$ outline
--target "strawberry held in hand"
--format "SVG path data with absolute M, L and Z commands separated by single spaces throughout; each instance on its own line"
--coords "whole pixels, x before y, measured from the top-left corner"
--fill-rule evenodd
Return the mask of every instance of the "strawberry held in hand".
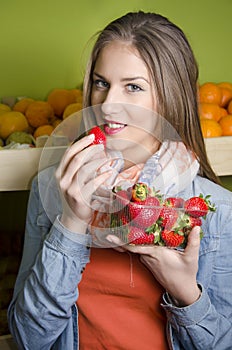
M 156 197 L 147 197 L 144 201 L 136 202 L 130 202 L 128 206 L 131 219 L 132 219 L 133 223 L 140 227 L 145 228 L 149 227 L 150 226 L 156 222 L 159 216 L 161 208 L 159 199 Z
M 184 239 L 185 239 L 183 231 L 176 232 L 171 230 L 166 230 L 166 229 L 162 231 L 161 234 L 162 239 L 166 246 L 171 247 L 177 247 L 184 243 Z
M 99 126 L 96 126 L 92 128 L 88 133 L 88 135 L 92 135 L 91 134 L 95 135 L 95 138 L 91 145 L 99 144 L 103 144 L 105 148 L 106 144 L 106 137 L 104 133 Z
M 130 226 L 129 225 L 127 238 L 129 243 L 136 245 L 153 244 L 154 244 L 154 235 L 146 232 L 142 229 L 134 226 Z
M 216 209 L 214 205 L 209 202 L 209 195 L 204 198 L 202 194 L 185 200 L 180 197 L 170 197 L 165 199 L 157 192 L 153 188 L 149 188 L 146 184 L 141 183 L 137 183 L 126 191 L 121 191 L 120 188 L 115 190 L 115 195 L 120 197 L 120 205 L 123 206 L 123 213 L 126 217 L 126 220 L 122 219 L 122 212 L 118 209 L 118 213 L 115 213 L 117 220 L 112 220 L 112 229 L 118 228 L 120 230 L 114 230 L 117 235 L 121 236 L 124 242 L 135 245 L 137 244 L 141 245 L 150 244 L 184 249 L 187 244 L 188 235 L 194 226 L 202 226 L 202 218 L 205 218 L 209 211 L 215 211 Z M 117 222 L 121 225 L 125 225 L 121 231 Z M 203 238 L 203 232 L 201 228 L 200 237 Z

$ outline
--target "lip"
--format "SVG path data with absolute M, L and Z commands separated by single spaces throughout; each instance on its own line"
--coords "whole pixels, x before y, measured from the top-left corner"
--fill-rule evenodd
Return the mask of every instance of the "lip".
M 106 123 L 104 125 L 104 132 L 108 135 L 113 135 L 118 133 L 125 129 L 125 127 L 128 125 L 112 121 L 107 121 L 106 119 Z M 117 126 L 118 124 L 118 128 Z

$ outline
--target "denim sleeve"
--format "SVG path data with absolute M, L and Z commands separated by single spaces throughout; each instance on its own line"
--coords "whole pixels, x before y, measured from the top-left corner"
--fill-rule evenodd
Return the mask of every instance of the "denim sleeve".
M 220 232 L 220 243 L 210 267 L 208 265 L 208 275 L 204 272 L 204 276 L 200 282 L 200 287 L 202 291 L 201 297 L 193 304 L 189 306 L 181 308 L 175 307 L 170 301 L 167 294 L 164 295 L 162 307 L 165 309 L 169 325 L 169 329 L 172 333 L 171 337 L 174 342 L 172 345 L 174 349 L 178 349 L 199 350 L 211 349 L 216 350 L 221 350 L 232 349 L 232 265 L 231 261 L 232 247 L 232 212 L 231 205 L 222 205 L 218 221 L 214 223 L 214 229 Z M 202 263 L 207 265 L 209 261 L 206 254 Z M 200 264 L 199 269 L 203 268 Z M 180 347 L 175 344 L 181 344 Z
M 89 261 L 89 253 L 90 235 L 71 233 L 62 226 L 57 218 L 53 224 L 51 224 L 42 209 L 38 193 L 38 187 L 35 180 L 32 187 L 29 200 L 28 207 L 23 255 L 15 286 L 13 298 L 8 310 L 8 319 L 10 330 L 14 338 L 20 349 L 49 349 L 56 341 L 70 322 L 72 315 L 71 309 L 78 297 L 78 291 L 77 286 L 81 279 L 83 269 Z M 44 225 L 38 226 L 38 218 L 39 216 Z

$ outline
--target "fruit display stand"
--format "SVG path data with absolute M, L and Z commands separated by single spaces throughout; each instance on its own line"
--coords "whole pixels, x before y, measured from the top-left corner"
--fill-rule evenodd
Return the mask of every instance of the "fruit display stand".
M 214 170 L 218 176 L 227 176 L 232 175 L 232 136 L 222 136 L 224 137 L 206 138 L 205 141 L 207 153 L 209 160 Z
M 42 170 L 43 168 L 40 163 L 40 159 L 44 148 L 39 148 L 34 148 L 15 150 L 4 150 L 0 151 L 0 162 L 1 166 L 0 177 L 0 191 L 12 191 L 29 190 L 30 188 L 33 177 L 37 174 L 38 170 Z M 50 165 L 57 163 L 60 160 L 61 156 L 66 148 L 64 145 L 59 147 L 46 147 L 46 157 Z
M 0 152 L 0 162 L 1 166 L 0 179 L 0 191 L 10 191 L 29 190 L 32 179 L 38 171 L 38 169 L 43 169 L 40 165 L 40 159 L 43 149 L 44 148 L 30 148 L 32 149 L 12 150 L 4 150 Z M 232 136 L 226 136 L 222 137 L 212 138 L 205 139 L 206 148 L 209 159 L 215 172 L 220 176 L 225 176 L 232 175 Z M 54 164 L 60 159 L 61 155 L 65 148 L 63 145 L 55 148 L 57 152 L 54 152 L 54 147 L 46 147 L 46 157 L 52 157 L 50 164 Z

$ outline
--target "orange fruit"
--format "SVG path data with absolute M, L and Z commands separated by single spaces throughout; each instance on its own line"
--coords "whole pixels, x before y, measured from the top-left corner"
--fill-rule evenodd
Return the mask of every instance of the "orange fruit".
M 232 114 L 232 100 L 231 100 L 228 105 L 227 108 L 228 114 Z
M 199 107 L 200 118 L 207 119 L 213 119 L 217 121 L 219 121 L 221 117 L 221 113 L 222 113 L 221 109 L 219 106 L 219 105 L 212 103 L 201 103 L 200 102 Z
M 33 135 L 35 139 L 40 136 L 44 136 L 45 135 L 49 136 L 53 132 L 54 128 L 52 125 L 48 124 L 46 125 L 44 125 L 37 127 Z
M 48 124 L 52 122 L 54 114 L 54 112 L 51 106 L 48 102 L 44 101 L 34 101 L 29 104 L 25 112 L 26 117 L 30 125 L 36 128 L 42 125 Z
M 22 99 L 17 102 L 16 103 L 13 107 L 13 110 L 16 111 L 20 112 L 24 114 L 25 114 L 25 112 L 30 103 L 34 102 L 34 99 L 30 98 L 24 98 Z
M 63 113 L 63 119 L 65 119 L 72 114 L 81 110 L 83 107 L 82 103 L 78 102 L 70 104 L 66 107 Z
M 228 115 L 227 109 L 221 107 L 220 110 L 221 118 L 224 116 Z
M 53 89 L 49 94 L 47 98 L 47 101 L 52 107 L 56 116 L 61 117 L 62 117 L 63 113 L 65 109 L 69 104 L 77 102 L 76 101 L 76 97 L 75 93 L 72 92 L 72 90 L 62 89 Z
M 75 102 L 81 102 L 82 104 L 83 98 L 83 91 L 80 89 L 71 89 L 70 91 L 75 97 Z
M 219 123 L 222 129 L 222 135 L 225 136 L 232 136 L 232 115 L 229 115 L 229 114 L 221 118 L 220 122 Z
M 220 105 L 222 107 L 226 107 L 231 100 L 232 100 L 232 89 L 230 89 L 222 87 L 222 89 L 221 87 L 222 97 Z
M 0 115 L 0 138 L 5 139 L 12 133 L 16 131 L 27 131 L 28 127 L 28 122 L 25 116 L 20 112 L 14 111 L 9 111 L 11 112 L 7 112 Z
M 216 84 L 211 82 L 208 82 L 201 85 L 200 84 L 199 91 L 199 99 L 201 103 L 211 103 L 218 104 L 218 106 L 221 102 L 222 96 L 221 88 Z
M 55 118 L 51 125 L 55 128 L 63 121 L 59 118 Z
M 204 138 L 217 137 L 223 136 L 222 135 L 222 129 L 219 123 L 212 119 L 201 119 L 200 121 L 202 133 Z
M 226 88 L 232 90 L 232 83 L 228 82 L 221 82 L 217 84 L 218 86 L 222 88 Z

